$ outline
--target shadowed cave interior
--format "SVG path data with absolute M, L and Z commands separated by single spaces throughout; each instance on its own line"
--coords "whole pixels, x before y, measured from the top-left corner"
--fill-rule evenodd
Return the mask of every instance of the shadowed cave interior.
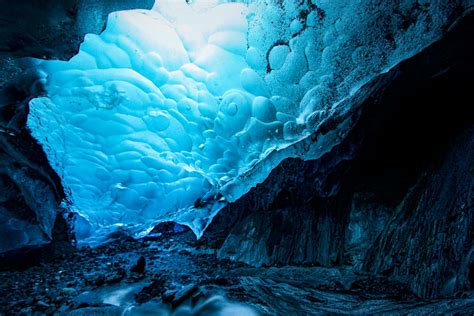
M 0 314 L 11 315 L 267 315 L 474 313 L 474 238 L 473 181 L 474 131 L 472 106 L 474 18 L 471 1 L 403 1 L 391 5 L 381 1 L 239 1 L 92 1 L 84 0 L 1 2 L 0 24 L 0 294 Z

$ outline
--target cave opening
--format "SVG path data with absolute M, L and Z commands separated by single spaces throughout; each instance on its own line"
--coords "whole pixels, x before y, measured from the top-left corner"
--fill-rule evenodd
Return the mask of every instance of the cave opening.
M 343 8 L 325 2 L 319 5 L 287 2 L 279 3 L 208 1 L 164 1 L 157 1 L 152 9 L 115 12 L 109 16 L 107 26 L 100 35 L 87 34 L 79 52 L 68 61 L 33 61 L 45 90 L 44 96 L 33 99 L 29 104 L 28 126 L 45 151 L 52 167 L 61 178 L 71 210 L 77 213 L 78 240 L 88 245 L 99 242 L 114 229 L 124 230 L 136 237 L 144 236 L 159 222 L 171 220 L 188 226 L 200 237 L 214 216 L 229 202 L 235 201 L 267 176 L 286 157 L 318 158 L 338 143 L 337 136 L 331 141 L 322 138 L 309 150 L 297 145 L 344 109 L 337 105 L 356 92 L 363 84 L 422 48 L 436 33 L 418 33 L 428 20 L 420 19 L 410 32 L 405 33 L 407 27 L 381 30 L 400 42 L 388 51 L 386 45 L 377 41 L 380 36 L 362 19 L 354 25 L 351 14 L 366 14 L 358 5 Z M 340 20 L 340 13 L 344 18 L 339 23 L 347 26 L 348 35 L 332 41 L 332 23 Z M 420 36 L 420 44 L 413 44 L 411 31 Z M 292 25 L 287 31 L 281 32 L 284 23 Z M 368 49 L 372 51 L 373 60 L 366 59 Z M 285 50 L 274 43 L 287 42 Z M 393 160 L 407 158 L 395 153 Z

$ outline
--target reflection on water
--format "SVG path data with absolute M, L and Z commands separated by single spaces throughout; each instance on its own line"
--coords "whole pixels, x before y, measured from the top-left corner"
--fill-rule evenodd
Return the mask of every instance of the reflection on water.
M 159 299 L 154 299 L 142 305 L 137 305 L 135 301 L 135 296 L 147 283 L 137 283 L 132 285 L 125 284 L 109 286 L 104 287 L 94 291 L 88 291 L 81 294 L 75 299 L 76 304 L 80 305 L 95 306 L 112 305 L 120 308 L 115 311 L 124 316 L 156 315 L 163 316 L 191 316 L 195 315 L 212 316 L 255 316 L 259 314 L 252 308 L 244 304 L 230 301 L 222 295 L 213 294 L 209 295 L 202 294 L 202 298 L 197 300 L 195 295 L 173 309 L 169 304 L 165 304 Z M 76 315 L 82 314 L 77 310 Z
M 101 288 L 94 291 L 88 291 L 84 292 L 78 296 L 75 300 L 76 304 L 98 305 L 103 304 L 118 306 L 127 306 L 134 303 L 134 297 L 147 283 L 137 283 L 130 285 L 120 285 L 106 286 Z
M 220 295 L 214 295 L 210 297 L 202 300 L 195 304 L 185 303 L 173 310 L 158 301 L 151 301 L 140 306 L 130 306 L 124 311 L 123 315 L 130 316 L 153 315 L 174 316 L 245 316 L 257 316 L 258 313 L 248 306 L 241 303 L 232 302 Z

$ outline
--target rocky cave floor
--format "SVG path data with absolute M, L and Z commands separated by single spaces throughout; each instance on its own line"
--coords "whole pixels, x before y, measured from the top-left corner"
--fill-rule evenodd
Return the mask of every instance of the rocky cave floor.
M 23 271 L 0 271 L 0 315 L 59 315 L 63 314 L 82 315 L 133 315 L 137 314 L 184 315 L 210 315 L 235 302 L 249 306 L 258 314 L 279 315 L 407 313 L 411 314 L 442 313 L 474 314 L 474 291 L 459 294 L 457 298 L 427 301 L 417 298 L 402 284 L 387 279 L 354 273 L 350 267 L 331 268 L 315 267 L 267 267 L 257 268 L 216 258 L 216 251 L 207 245 L 205 240 L 197 241 L 191 231 L 178 234 L 169 234 L 137 240 L 123 238 L 95 248 L 85 248 L 66 253 L 50 262 L 29 268 Z

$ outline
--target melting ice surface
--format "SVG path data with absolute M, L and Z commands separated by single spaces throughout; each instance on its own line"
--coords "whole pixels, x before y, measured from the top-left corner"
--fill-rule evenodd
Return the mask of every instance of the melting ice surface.
M 48 145 L 48 157 L 70 191 L 70 198 L 78 212 L 96 228 L 119 224 L 154 224 L 157 220 L 172 219 L 187 223 L 198 233 L 222 205 L 219 201 L 206 205 L 209 198 L 225 199 L 217 195 L 218 188 L 261 157 L 263 152 L 275 141 L 282 138 L 283 122 L 277 120 L 277 113 L 264 82 L 246 63 L 248 25 L 246 5 L 234 3 L 204 8 L 190 6 L 183 2 L 159 2 L 152 11 L 133 11 L 114 13 L 109 18 L 107 28 L 100 36 L 87 35 L 79 53 L 68 62 L 49 62 L 42 66 L 48 77 L 48 97 L 32 101 L 29 124 L 37 138 Z
M 247 172 L 273 152 L 297 142 L 314 130 L 321 119 L 330 114 L 332 104 L 346 96 L 368 79 L 418 50 L 437 34 L 428 34 L 420 21 L 400 35 L 395 24 L 390 32 L 396 43 L 385 43 L 383 30 L 377 33 L 369 22 L 364 24 L 364 4 L 354 0 L 350 6 L 340 1 L 323 1 L 303 18 L 297 1 L 284 1 L 286 7 L 271 6 L 263 3 L 250 5 L 201 0 L 189 5 L 184 1 L 159 0 L 152 10 L 138 10 L 113 13 L 109 17 L 106 30 L 101 35 L 87 35 L 78 54 L 69 61 L 36 61 L 46 88 L 46 96 L 31 101 L 28 125 L 45 150 L 52 166 L 61 177 L 73 210 L 80 214 L 76 227 L 79 239 L 100 234 L 118 226 L 124 226 L 138 234 L 145 233 L 160 221 L 172 220 L 189 225 L 198 236 L 227 201 L 235 200 L 253 185 L 264 178 L 264 173 L 249 181 L 238 190 L 226 190 L 227 185 L 238 183 Z M 426 39 L 418 41 L 412 39 L 421 33 Z

